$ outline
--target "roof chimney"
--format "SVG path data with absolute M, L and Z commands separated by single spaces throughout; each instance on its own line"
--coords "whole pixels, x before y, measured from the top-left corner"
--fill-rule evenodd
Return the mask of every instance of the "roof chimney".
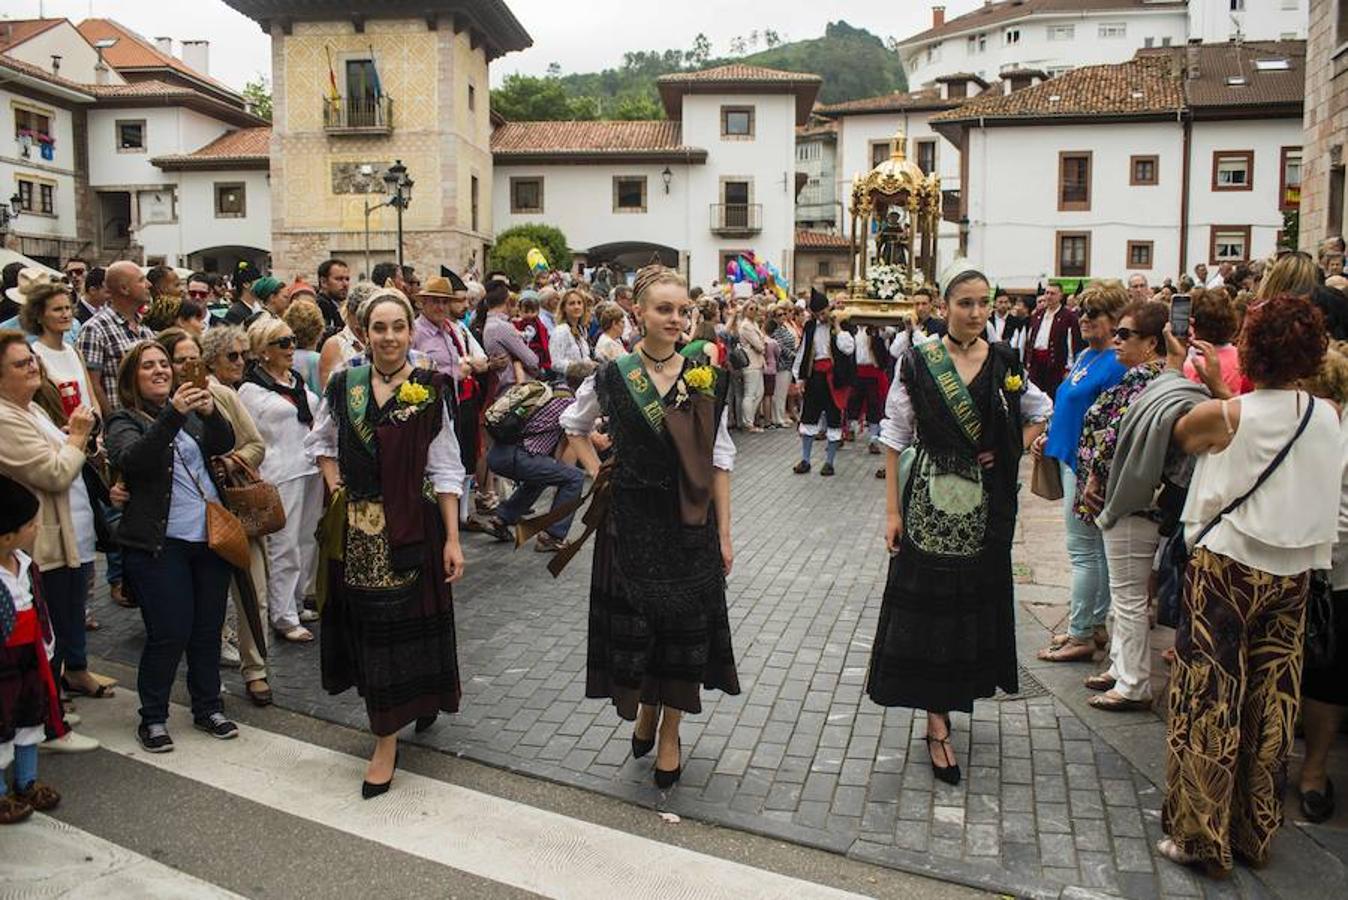
M 53 54 L 51 57 L 51 67 L 53 75 L 59 75 L 62 56 L 58 54 Z
M 105 85 L 109 83 L 109 66 L 104 62 L 100 56 L 99 60 L 94 67 L 95 83 L 101 85 Z
M 183 40 L 182 45 L 182 54 L 181 58 L 184 64 L 202 75 L 209 75 L 209 52 L 210 42 L 206 40 Z
M 932 28 L 938 28 L 945 24 L 945 6 L 941 5 L 936 5 L 932 7 Z
M 1202 43 L 1201 38 L 1191 38 L 1188 42 L 1186 48 L 1186 76 L 1188 80 L 1195 80 L 1200 77 L 1199 62 L 1199 49 Z
M 172 37 L 155 36 L 154 43 L 157 49 L 166 56 L 172 56 Z

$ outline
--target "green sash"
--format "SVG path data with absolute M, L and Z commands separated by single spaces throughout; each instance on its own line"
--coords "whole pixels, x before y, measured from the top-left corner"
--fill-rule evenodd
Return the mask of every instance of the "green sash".
M 643 366 L 638 353 L 630 353 L 616 359 L 616 364 L 626 387 L 632 399 L 641 411 L 645 419 L 656 434 L 663 435 L 665 413 L 663 404 Z
M 372 451 L 375 435 L 366 418 L 367 409 L 370 401 L 371 389 L 370 367 L 365 365 L 348 369 L 346 377 L 347 408 L 349 421 L 353 430 L 365 446 Z
M 692 341 L 687 344 L 679 351 L 681 355 L 688 359 L 692 359 L 705 353 L 705 349 L 708 344 L 707 341 L 699 339 Z
M 918 352 L 935 382 L 950 411 L 973 446 L 977 449 L 981 436 L 981 424 L 973 399 L 958 372 L 941 338 L 936 337 L 917 345 Z

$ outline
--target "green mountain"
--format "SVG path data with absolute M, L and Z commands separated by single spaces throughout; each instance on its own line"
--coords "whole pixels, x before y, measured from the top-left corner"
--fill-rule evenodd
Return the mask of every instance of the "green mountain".
M 824 37 L 783 43 L 771 29 L 729 42 L 734 56 L 713 58 L 705 35 L 700 35 L 689 50 L 639 51 L 625 53 L 621 66 L 591 73 L 562 74 L 555 66 L 545 78 L 516 74 L 505 77 L 502 87 L 492 91 L 492 107 L 508 120 L 625 119 L 663 119 L 663 111 L 656 89 L 656 79 L 663 74 L 707 68 L 734 62 L 820 75 L 823 79 L 819 102 L 833 103 L 907 89 L 905 73 L 898 54 L 878 36 L 840 21 L 827 24 Z M 753 53 L 747 51 L 761 43 L 767 48 Z

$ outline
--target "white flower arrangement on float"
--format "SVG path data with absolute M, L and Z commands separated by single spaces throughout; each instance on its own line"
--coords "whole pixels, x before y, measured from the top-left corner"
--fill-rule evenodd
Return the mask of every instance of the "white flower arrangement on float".
M 870 292 L 870 296 L 880 299 L 892 299 L 903 291 L 903 285 L 908 273 L 906 267 L 898 264 L 878 264 L 867 270 Z

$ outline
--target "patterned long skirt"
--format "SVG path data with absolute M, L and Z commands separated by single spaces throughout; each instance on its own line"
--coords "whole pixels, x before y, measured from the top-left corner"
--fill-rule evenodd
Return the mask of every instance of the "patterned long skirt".
M 1230 870 L 1234 853 L 1255 865 L 1265 862 L 1271 841 L 1282 821 L 1282 797 L 1299 701 L 1305 616 L 1309 575 L 1274 576 L 1202 548 L 1197 548 L 1186 571 L 1181 619 L 1176 635 L 1176 662 L 1170 683 L 1167 746 L 1167 782 L 1162 814 L 1163 829 L 1183 851 Z

